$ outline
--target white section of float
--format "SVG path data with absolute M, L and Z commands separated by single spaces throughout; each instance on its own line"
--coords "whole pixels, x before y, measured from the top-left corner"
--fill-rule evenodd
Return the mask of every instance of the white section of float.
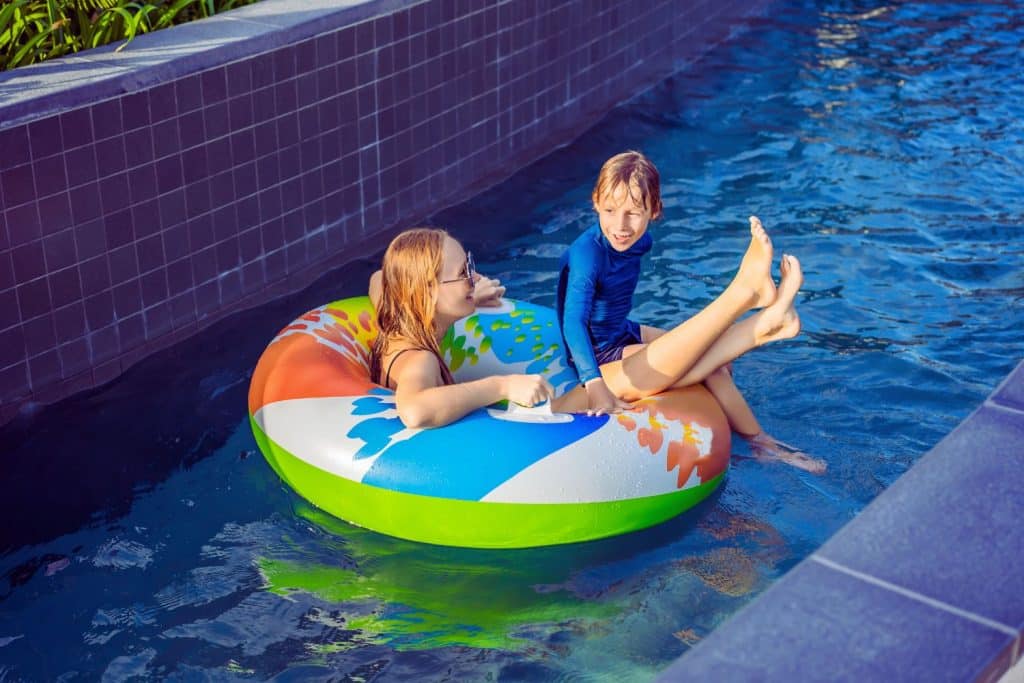
M 485 495 L 481 500 L 487 502 L 532 503 L 582 503 L 624 500 L 672 493 L 701 484 L 695 467 L 682 488 L 677 487 L 677 470 L 666 471 L 665 464 L 669 442 L 683 438 L 682 424 L 670 423 L 664 433 L 661 448 L 653 454 L 649 448 L 638 446 L 635 435 L 612 423 L 613 417 L 600 430 L 551 454 L 520 472 Z M 710 455 L 712 431 L 699 425 L 691 424 L 699 440 L 697 444 L 699 457 Z
M 355 402 L 364 396 L 292 399 L 267 404 L 255 413 L 254 419 L 263 431 L 276 443 L 294 456 L 317 468 L 359 483 L 380 454 L 357 459 L 353 455 L 365 445 L 365 441 L 347 436 L 354 423 L 351 417 L 355 409 Z M 390 436 L 389 443 L 397 443 L 415 435 L 418 430 L 404 429 Z M 397 417 L 397 411 L 392 408 L 375 414 L 371 417 Z M 392 397 L 381 395 L 374 398 L 393 401 Z

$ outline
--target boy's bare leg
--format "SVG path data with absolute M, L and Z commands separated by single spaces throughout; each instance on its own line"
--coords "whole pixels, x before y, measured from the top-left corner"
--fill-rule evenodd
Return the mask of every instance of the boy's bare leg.
M 702 312 L 676 328 L 658 336 L 648 345 L 631 347 L 625 351 L 623 360 L 603 365 L 601 371 L 610 388 L 618 395 L 628 400 L 634 400 L 657 393 L 669 387 L 687 386 L 702 381 L 718 368 L 724 366 L 749 350 L 770 342 L 795 336 L 800 331 L 800 321 L 794 306 L 795 298 L 803 281 L 799 261 L 794 257 L 788 256 L 783 259 L 783 275 L 777 297 L 773 303 L 756 314 L 730 326 L 706 347 L 703 353 L 678 376 L 664 384 L 664 377 L 648 363 L 655 350 L 665 351 L 681 335 L 691 332 L 690 324 L 698 319 Z
M 602 366 L 602 375 L 612 392 L 627 400 L 634 400 L 655 394 L 673 385 L 697 363 L 709 348 L 735 321 L 741 315 L 750 309 L 770 306 L 776 298 L 776 290 L 770 275 L 772 251 L 771 243 L 758 218 L 751 217 L 751 241 L 736 276 L 724 292 L 696 315 L 672 329 L 622 360 Z
M 727 367 L 720 367 L 711 373 L 703 382 L 705 386 L 715 398 L 723 410 L 732 430 L 747 438 L 753 437 L 760 433 L 762 429 L 752 410 L 733 381 L 732 376 Z
M 795 298 L 804 280 L 799 260 L 795 256 L 784 255 L 781 261 L 782 276 L 776 301 L 770 306 L 734 324 L 715 342 L 690 370 L 672 386 L 681 387 L 703 381 L 714 371 L 730 363 L 745 352 L 768 343 L 794 337 L 799 333 L 801 328 L 799 316 L 795 308 Z

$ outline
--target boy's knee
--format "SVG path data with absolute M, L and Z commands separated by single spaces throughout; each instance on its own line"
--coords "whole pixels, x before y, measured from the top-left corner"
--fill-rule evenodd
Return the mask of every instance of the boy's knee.
M 705 380 L 705 382 L 720 382 L 732 379 L 731 378 L 731 373 L 729 367 L 726 365 L 717 368 L 710 373 Z

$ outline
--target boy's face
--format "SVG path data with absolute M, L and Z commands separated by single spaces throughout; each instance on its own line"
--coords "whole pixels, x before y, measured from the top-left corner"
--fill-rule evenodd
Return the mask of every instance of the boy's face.
M 643 236 L 652 217 L 650 210 L 633 199 L 632 195 L 640 196 L 639 189 L 634 187 L 632 193 L 626 185 L 619 184 L 603 195 L 594 206 L 598 214 L 601 231 L 614 249 L 620 252 L 626 251 Z

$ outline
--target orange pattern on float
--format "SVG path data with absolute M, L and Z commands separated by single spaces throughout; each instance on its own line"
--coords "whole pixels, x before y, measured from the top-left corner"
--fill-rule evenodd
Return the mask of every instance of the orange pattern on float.
M 249 410 L 252 414 L 268 403 L 291 399 L 363 395 L 376 386 L 369 377 L 369 349 L 377 333 L 376 318 L 365 310 L 350 310 L 349 301 L 332 303 L 309 312 L 287 326 L 272 340 L 254 370 L 249 396 Z
M 632 413 L 617 415 L 617 423 L 626 430 L 635 433 L 638 444 L 654 455 L 664 452 L 666 471 L 677 470 L 676 488 L 683 488 L 695 469 L 702 484 L 721 474 L 727 466 L 729 457 L 728 446 L 711 441 L 706 455 L 700 456 L 700 447 L 703 443 L 703 433 L 709 436 L 718 429 L 728 429 L 728 425 L 701 425 L 699 430 L 692 422 L 685 421 L 693 412 L 685 405 L 678 405 L 669 395 L 661 395 L 654 399 L 646 399 L 635 403 Z M 678 424 L 683 432 L 681 438 L 669 440 L 665 449 L 667 430 L 671 423 Z

